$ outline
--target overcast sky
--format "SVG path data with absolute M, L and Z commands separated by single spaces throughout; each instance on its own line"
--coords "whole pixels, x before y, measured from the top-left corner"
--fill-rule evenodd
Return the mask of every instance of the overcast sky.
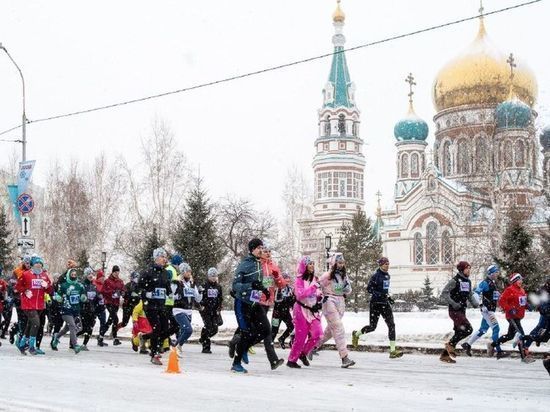
M 73 1 L 3 0 L 0 15 L 0 40 L 23 69 L 27 87 L 27 118 L 35 119 L 177 89 L 332 51 L 334 0 L 241 0 Z M 332 60 L 326 59 L 195 91 L 80 116 L 28 126 L 28 158 L 38 160 L 34 180 L 41 185 L 52 158 L 89 160 L 102 150 L 113 158 L 121 153 L 134 163 L 139 157 L 139 139 L 147 133 L 155 116 L 167 120 L 176 135 L 180 147 L 201 173 L 214 198 L 232 192 L 252 199 L 259 206 L 271 209 L 276 216 L 282 213 L 281 193 L 287 168 L 294 163 L 312 179 L 313 142 L 317 136 L 317 114 Z M 416 112 L 430 125 L 429 144 L 433 143 L 433 106 L 430 88 L 439 69 L 469 44 L 477 33 L 478 21 L 474 21 L 346 54 L 352 79 L 357 85 L 356 100 L 360 108 L 366 161 L 365 190 L 368 214 L 374 213 L 376 190 L 382 190 L 384 205 L 391 205 L 395 176 L 394 123 L 407 112 L 407 86 L 404 79 L 411 71 L 418 81 L 415 97 Z M 388 0 L 384 1 L 342 0 L 342 7 L 347 16 L 344 31 L 349 47 L 477 14 L 479 0 Z M 537 109 L 549 123 L 550 89 L 550 54 L 548 50 L 550 2 L 546 1 L 486 18 L 488 34 L 503 53 L 513 52 L 518 61 L 527 62 L 537 76 L 540 91 Z M 19 76 L 5 54 L 0 53 L 0 132 L 19 123 L 21 118 Z M 484 0 L 486 12 L 519 3 L 523 0 Z M 20 145 L 0 142 L 0 164 L 15 147 L 20 154 Z M 0 138 L 20 138 L 19 130 Z

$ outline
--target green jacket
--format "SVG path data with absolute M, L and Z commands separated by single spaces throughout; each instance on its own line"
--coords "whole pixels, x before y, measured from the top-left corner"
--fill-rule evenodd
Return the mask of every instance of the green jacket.
M 262 293 L 258 290 L 253 290 L 252 284 L 256 281 L 263 282 L 263 275 L 260 260 L 250 253 L 249 255 L 242 260 L 236 269 L 232 287 L 236 299 L 240 299 L 248 304 L 258 303 Z
M 81 303 L 87 300 L 86 292 L 84 287 L 79 281 L 71 281 L 68 277 L 67 280 L 61 284 L 59 286 L 57 294 L 61 304 L 61 315 L 68 315 L 79 316 L 81 308 Z
M 178 273 L 176 269 L 170 264 L 165 268 L 171 275 L 170 281 L 173 282 L 173 281 L 177 281 L 178 277 Z M 174 305 L 174 299 L 170 298 L 167 294 L 165 302 L 165 306 L 173 307 Z

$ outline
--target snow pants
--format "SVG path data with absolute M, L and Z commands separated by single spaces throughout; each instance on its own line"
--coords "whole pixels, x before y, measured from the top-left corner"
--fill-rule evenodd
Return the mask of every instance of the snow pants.
M 324 332 L 324 334 L 319 346 L 331 339 L 334 338 L 340 357 L 345 358 L 348 354 L 344 326 L 342 320 L 345 310 L 345 301 L 344 297 L 330 296 L 323 304 L 322 310 L 327 322 L 327 326 Z
M 272 339 L 274 342 L 277 335 L 282 321 L 285 324 L 286 328 L 280 337 L 279 340 L 284 342 L 287 337 L 289 337 L 293 330 L 294 330 L 294 326 L 289 306 L 281 306 L 276 303 L 274 309 L 271 323 Z
M 454 334 L 451 338 L 449 342 L 455 348 L 459 341 L 465 338 L 470 335 L 474 331 L 470 323 L 466 317 L 465 309 L 456 310 L 449 308 L 449 317 L 453 320 L 454 328 Z
M 500 346 L 498 342 L 500 330 L 497 318 L 494 311 L 489 311 L 485 308 L 482 308 L 481 312 L 482 316 L 482 321 L 479 329 L 477 333 L 473 334 L 468 341 L 469 344 L 472 345 L 480 338 L 492 327 L 492 340 L 496 347 L 500 352 Z
M 306 355 L 316 347 L 323 333 L 320 319 L 314 317 L 310 323 L 303 313 L 302 306 L 296 303 L 293 309 L 293 319 L 295 330 L 295 336 L 289 356 L 288 361 L 292 362 L 296 362 L 301 355 Z
M 380 315 L 382 316 L 388 328 L 388 337 L 390 341 L 395 341 L 396 336 L 394 318 L 392 309 L 390 303 L 386 303 L 372 302 L 371 300 L 369 308 L 369 325 L 365 326 L 361 329 L 361 333 L 368 333 L 376 330 L 377 325 Z

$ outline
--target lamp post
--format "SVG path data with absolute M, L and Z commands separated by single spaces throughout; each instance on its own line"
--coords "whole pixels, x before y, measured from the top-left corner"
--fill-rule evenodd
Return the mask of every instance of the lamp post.
M 332 244 L 332 238 L 331 234 L 329 234 L 325 236 L 325 241 L 326 257 L 326 261 L 327 271 L 330 270 L 330 266 L 329 261 L 330 256 L 329 252 L 331 248 Z
M 102 269 L 103 273 L 105 273 L 105 267 L 107 256 L 107 252 L 103 251 L 101 253 Z
M 22 111 L 23 109 L 22 116 L 22 141 L 21 139 L 22 147 L 22 162 L 26 161 L 26 146 L 27 142 L 26 137 L 26 124 L 27 122 L 25 104 L 25 83 L 22 71 L 5 47 L 0 42 L 0 49 L 4 51 L 13 63 L 17 69 L 20 75 L 22 82 Z

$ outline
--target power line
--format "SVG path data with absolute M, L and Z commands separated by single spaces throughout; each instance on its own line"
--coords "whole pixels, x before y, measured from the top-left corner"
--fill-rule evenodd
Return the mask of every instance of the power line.
M 254 71 L 221 79 L 171 91 L 134 99 L 72 112 L 31 120 L 27 120 L 27 124 L 43 122 L 63 118 L 99 111 L 159 98 L 190 91 L 232 81 L 266 73 L 330 57 L 336 54 L 354 51 L 365 48 L 405 38 L 459 24 L 482 17 L 493 15 L 541 2 L 543 0 L 532 0 L 526 2 L 474 16 L 468 17 L 402 34 L 397 35 L 352 47 L 338 51 L 315 56 Z M 0 133 L 1 135 L 17 129 L 22 125 L 18 125 L 11 128 Z

